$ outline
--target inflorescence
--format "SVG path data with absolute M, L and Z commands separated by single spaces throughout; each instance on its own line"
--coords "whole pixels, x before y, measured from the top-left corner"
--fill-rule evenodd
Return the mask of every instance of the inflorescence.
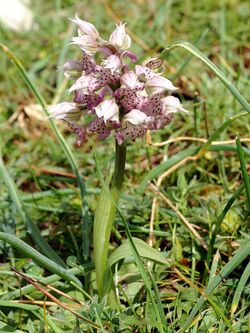
M 71 44 L 79 46 L 82 51 L 82 57 L 81 61 L 72 60 L 65 63 L 62 67 L 65 77 L 76 80 L 67 92 L 76 94 L 73 101 L 60 103 L 49 108 L 49 112 L 53 118 L 66 120 L 78 137 L 76 144 L 80 145 L 86 140 L 86 136 L 95 132 L 100 140 L 106 139 L 113 131 L 118 144 L 122 144 L 126 140 L 134 140 L 139 137 L 145 136 L 147 130 L 155 130 L 163 128 L 172 121 L 174 112 L 185 111 L 178 98 L 168 95 L 178 89 L 172 83 L 172 82 L 161 75 L 164 70 L 163 61 L 156 58 L 149 59 L 141 65 L 133 65 L 134 70 L 126 64 L 126 59 L 135 64 L 138 58 L 129 49 L 131 45 L 131 39 L 125 30 L 125 24 L 120 24 L 110 36 L 108 42 L 102 39 L 93 24 L 81 20 L 77 17 L 71 20 L 78 26 L 78 36 L 72 38 Z M 98 65 L 95 59 L 100 55 L 104 58 Z M 79 124 L 79 120 L 85 114 L 85 124 Z M 92 120 L 87 123 L 87 115 L 91 115 Z

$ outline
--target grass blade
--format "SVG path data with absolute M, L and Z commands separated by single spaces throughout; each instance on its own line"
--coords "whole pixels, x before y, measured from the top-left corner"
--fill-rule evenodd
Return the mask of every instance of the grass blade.
M 8 189 L 9 193 L 14 204 L 16 208 L 27 228 L 28 233 L 30 234 L 32 238 L 35 243 L 44 254 L 56 263 L 63 267 L 67 267 L 66 266 L 63 261 L 49 245 L 42 236 L 38 228 L 34 223 L 24 208 L 19 196 L 16 186 L 5 167 L 2 159 L 1 150 L 0 146 L 0 176 Z
M 193 57 L 192 53 L 191 55 L 188 56 L 183 63 L 176 73 L 171 77 L 171 80 L 175 80 L 178 76 L 179 77 L 184 70 L 192 59 Z M 196 43 L 195 44 L 196 48 L 197 46 L 198 48 L 203 41 L 208 33 L 209 30 L 210 29 L 206 28 L 198 39 Z
M 19 251 L 40 264 L 42 266 L 46 268 L 50 271 L 60 276 L 65 280 L 70 283 L 73 281 L 74 282 L 81 286 L 81 282 L 72 274 L 68 272 L 68 270 L 57 264 L 40 253 L 32 247 L 23 241 L 16 237 L 8 234 L 6 233 L 0 232 L 0 240 L 6 242 Z
M 236 142 L 238 154 L 240 162 L 242 173 L 243 181 L 244 181 L 247 198 L 247 204 L 249 212 L 250 212 L 250 184 L 248 175 L 246 166 L 246 162 L 244 156 L 244 152 L 241 145 L 240 138 L 238 137 L 236 137 Z
M 214 227 L 210 242 L 209 247 L 209 249 L 207 255 L 207 260 L 208 266 L 211 260 L 216 237 L 219 231 L 220 226 L 224 219 L 227 213 L 233 204 L 235 200 L 239 197 L 244 188 L 244 184 L 242 184 L 234 193 L 230 198 L 224 208 L 220 215 L 217 218 L 214 223 L 215 227 Z
M 250 255 L 250 242 L 247 241 L 237 250 L 235 254 L 229 261 L 222 269 L 217 276 L 214 277 L 210 282 L 205 290 L 205 296 L 208 296 L 214 291 L 221 281 L 229 275 L 236 267 L 240 265 L 245 258 Z M 201 296 L 197 302 L 183 326 L 178 332 L 179 333 L 185 332 L 189 327 L 193 320 L 196 315 L 201 309 L 206 300 L 207 299 L 203 296 Z
M 72 169 L 76 176 L 78 184 L 79 185 L 82 198 L 82 205 L 83 227 L 82 233 L 83 245 L 83 256 L 86 261 L 89 257 L 89 240 L 90 224 L 88 210 L 88 206 L 86 200 L 86 189 L 82 177 L 80 173 L 75 159 L 70 148 L 62 135 L 56 125 L 52 118 L 48 118 L 51 127 L 56 136 L 61 147 L 70 164 Z M 4 52 L 15 65 L 19 73 L 30 90 L 34 95 L 37 99 L 39 103 L 42 107 L 47 116 L 48 115 L 46 102 L 45 101 L 37 88 L 34 83 L 30 80 L 28 75 L 22 64 L 19 60 L 4 44 L 0 43 L 0 47 L 2 48 Z
M 162 163 L 150 171 L 146 176 L 141 183 L 138 188 L 139 194 L 146 190 L 145 189 L 148 183 L 154 178 L 158 176 L 162 173 L 179 163 L 186 158 L 196 155 L 197 159 L 205 154 L 206 150 L 217 151 L 221 151 L 219 150 L 226 151 L 234 151 L 237 149 L 231 145 L 221 145 L 211 146 L 212 143 L 219 138 L 220 134 L 233 122 L 237 119 L 244 116 L 249 114 L 246 112 L 242 112 L 228 119 L 210 136 L 206 143 L 205 143 L 199 148 L 192 148 L 181 151 L 173 156 L 170 157 L 167 161 Z
M 183 42 L 178 42 L 170 44 L 165 50 L 161 53 L 160 58 L 166 58 L 169 53 L 173 50 L 177 48 L 183 48 L 190 52 L 192 54 L 203 62 L 223 83 L 227 88 L 249 114 L 250 112 L 250 105 L 246 100 L 235 87 L 227 78 L 221 70 L 216 66 L 200 51 L 195 46 L 190 43 L 186 41 L 181 41 Z
M 236 289 L 234 295 L 231 306 L 231 318 L 232 318 L 238 307 L 241 296 L 242 293 L 245 286 L 249 280 L 250 276 L 250 262 L 249 262 L 242 275 L 239 281 Z

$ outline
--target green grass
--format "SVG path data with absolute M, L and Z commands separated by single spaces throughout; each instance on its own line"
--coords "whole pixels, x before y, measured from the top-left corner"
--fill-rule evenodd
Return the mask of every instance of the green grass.
M 249 5 L 247 1 L 144 1 L 41 1 L 32 0 L 32 7 L 37 25 L 32 32 L 14 33 L 0 27 L 0 42 L 8 47 L 24 67 L 17 68 L 20 64 L 1 50 L 0 65 L 0 145 L 3 162 L 0 166 L 0 332 L 185 332 L 249 332 L 249 254 L 249 168 L 250 144 L 242 139 L 250 138 L 249 105 L 249 52 L 248 31 Z M 124 187 L 111 237 L 107 284 L 112 286 L 112 292 L 99 301 L 93 259 L 92 227 L 97 200 L 104 179 L 108 178 L 115 155 L 113 138 L 98 143 L 93 138 L 81 148 L 74 148 L 74 137 L 64 124 L 38 120 L 25 111 L 25 107 L 35 103 L 48 104 L 58 101 L 69 100 L 63 75 L 56 68 L 66 60 L 80 56 L 76 47 L 68 47 L 68 42 L 74 31 L 69 20 L 76 12 L 82 18 L 93 22 L 105 38 L 114 28 L 114 20 L 126 22 L 129 30 L 134 34 L 132 50 L 139 55 L 139 61 L 162 52 L 167 62 L 167 77 L 174 79 L 174 84 L 180 87 L 179 96 L 190 115 L 178 115 L 170 126 L 152 135 L 153 144 L 180 137 L 210 138 L 207 143 L 183 140 L 161 146 L 154 146 L 140 140 L 128 146 Z M 16 276 L 11 267 L 25 274 L 48 291 L 59 303 L 44 295 L 39 288 Z M 155 194 L 151 182 L 160 186 L 154 212 L 154 237 L 150 236 L 150 222 Z M 190 223 L 198 233 L 203 243 L 191 232 Z M 154 251 L 147 245 L 149 241 L 153 242 Z M 205 57 L 209 59 L 221 72 L 217 71 Z M 217 145 L 212 145 L 212 141 L 222 141 Z M 158 181 L 166 171 L 168 176 Z M 93 146 L 97 157 L 98 167 L 93 151 Z M 188 42 L 198 47 L 198 52 Z

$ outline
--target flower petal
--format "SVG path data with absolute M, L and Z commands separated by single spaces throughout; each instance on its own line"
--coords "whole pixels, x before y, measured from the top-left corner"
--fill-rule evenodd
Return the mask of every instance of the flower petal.
M 163 92 L 167 90 L 168 91 L 172 92 L 177 90 L 178 88 L 175 87 L 170 80 L 166 79 L 167 78 L 160 76 L 156 75 L 150 79 L 146 81 L 145 86 L 145 88 L 148 94 L 154 94 Z
M 104 68 L 106 68 L 110 69 L 112 74 L 116 71 L 120 69 L 122 65 L 122 62 L 120 58 L 116 55 L 111 55 L 101 63 Z
M 139 125 L 144 124 L 150 121 L 150 117 L 149 117 L 143 112 L 139 110 L 135 109 L 133 109 L 123 117 L 123 121 L 125 122 L 127 121 L 134 125 Z
M 151 70 L 151 69 L 145 66 L 136 65 L 135 68 L 136 73 L 141 81 L 145 82 L 150 79 L 154 77 L 155 75 Z
M 129 35 L 127 34 L 126 33 L 125 28 L 125 24 L 120 23 L 120 25 L 117 25 L 117 27 L 115 31 L 110 35 L 109 42 L 112 45 L 118 48 L 118 49 L 125 50 L 131 47 L 131 39 Z
M 107 121 L 116 115 L 119 115 L 119 108 L 114 99 L 108 99 L 110 100 L 105 100 L 98 104 L 98 105 L 95 109 L 96 114 L 98 117 L 99 118 L 103 117 L 105 123 L 105 125 Z
M 170 113 L 181 112 L 190 113 L 186 110 L 185 110 L 181 104 L 179 99 L 173 96 L 166 96 L 168 97 L 164 97 L 162 100 L 164 107 L 164 114 Z
M 132 71 L 128 71 L 122 75 L 120 79 L 121 86 L 127 88 L 142 90 L 144 88 L 144 84 L 143 83 L 139 81 L 138 76 Z
M 90 55 L 92 55 L 96 53 L 98 45 L 96 39 L 90 36 L 86 35 L 80 35 L 82 36 L 74 37 L 73 37 L 70 44 L 79 46 L 80 48 Z
M 75 19 L 70 19 L 73 23 L 77 24 L 78 28 L 79 28 L 80 32 L 86 35 L 90 36 L 94 38 L 100 38 L 99 34 L 97 30 L 94 25 L 88 22 L 84 21 L 80 19 L 79 18 L 76 13 Z
M 76 81 L 68 90 L 69 94 L 70 93 L 76 90 L 80 90 L 84 93 L 88 93 L 88 87 L 90 82 L 93 78 L 92 76 L 88 75 L 84 75 L 82 76 L 76 80 Z
M 48 110 L 48 111 L 53 118 L 57 119 L 61 119 L 69 122 L 73 122 L 78 121 L 81 117 L 82 114 L 81 109 L 80 111 L 75 103 L 65 102 L 63 102 L 49 107 Z

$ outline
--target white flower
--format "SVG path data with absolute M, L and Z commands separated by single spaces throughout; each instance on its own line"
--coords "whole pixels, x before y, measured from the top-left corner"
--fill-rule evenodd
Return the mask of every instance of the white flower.
M 82 76 L 76 80 L 76 81 L 68 90 L 69 94 L 70 93 L 76 90 L 81 90 L 82 92 L 87 94 L 88 93 L 88 89 L 90 81 L 94 78 L 90 75 L 84 75 Z
M 88 54 L 91 55 L 95 54 L 97 50 L 98 44 L 96 39 L 91 36 L 85 35 L 80 35 L 82 36 L 74 37 L 72 38 L 71 45 L 76 45 L 78 46 Z
M 126 50 L 126 49 L 130 48 L 131 44 L 131 40 L 130 36 L 126 33 L 125 28 L 125 24 L 120 23 L 120 25 L 117 25 L 117 27 L 115 31 L 110 35 L 109 42 L 112 45 L 122 50 Z
M 4 24 L 7 27 L 15 31 L 21 32 L 26 31 L 28 31 L 32 29 L 34 19 L 33 15 L 33 11 L 29 7 L 28 5 L 30 5 L 28 1 L 26 1 L 27 4 L 24 3 L 24 1 L 18 0 L 0 0 L 0 22 Z
M 103 60 L 102 65 L 103 67 L 111 69 L 112 74 L 117 70 L 119 70 L 122 65 L 121 58 L 116 55 L 111 55 L 105 60 Z
M 100 37 L 98 32 L 94 25 L 88 22 L 84 21 L 80 19 L 79 18 L 76 13 L 75 19 L 70 19 L 73 23 L 77 24 L 77 25 L 79 29 L 79 34 L 80 36 L 82 32 L 85 35 L 87 35 L 96 39 L 99 39 Z
M 99 118 L 103 117 L 105 124 L 108 120 L 115 121 L 119 121 L 119 108 L 114 99 L 113 98 L 102 101 L 103 102 L 99 103 L 98 105 L 95 109 L 96 114 L 98 117 Z
M 139 125 L 144 124 L 150 121 L 151 119 L 143 112 L 139 110 L 135 109 L 133 109 L 123 117 L 123 121 L 125 122 L 127 121 L 134 125 Z
M 178 112 L 182 112 L 189 113 L 186 109 L 185 110 L 181 104 L 179 99 L 173 96 L 168 96 L 163 98 L 162 97 L 162 101 L 165 107 L 164 110 L 164 114 L 166 114 Z
M 120 80 L 121 86 L 128 88 L 134 89 L 135 88 L 142 88 L 144 87 L 143 83 L 139 82 L 138 77 L 133 71 L 129 71 L 127 72 L 121 76 Z
M 146 81 L 145 86 L 145 88 L 148 94 L 153 94 L 160 93 L 166 90 L 172 92 L 172 91 L 176 91 L 178 88 L 175 87 L 170 80 L 166 79 L 166 78 L 161 76 L 155 75 L 154 77 Z
M 48 112 L 52 115 L 50 116 L 56 119 L 60 119 L 64 120 L 68 122 L 74 122 L 78 121 L 81 117 L 82 113 L 78 108 L 77 104 L 68 102 L 63 102 L 52 106 L 48 108 Z

